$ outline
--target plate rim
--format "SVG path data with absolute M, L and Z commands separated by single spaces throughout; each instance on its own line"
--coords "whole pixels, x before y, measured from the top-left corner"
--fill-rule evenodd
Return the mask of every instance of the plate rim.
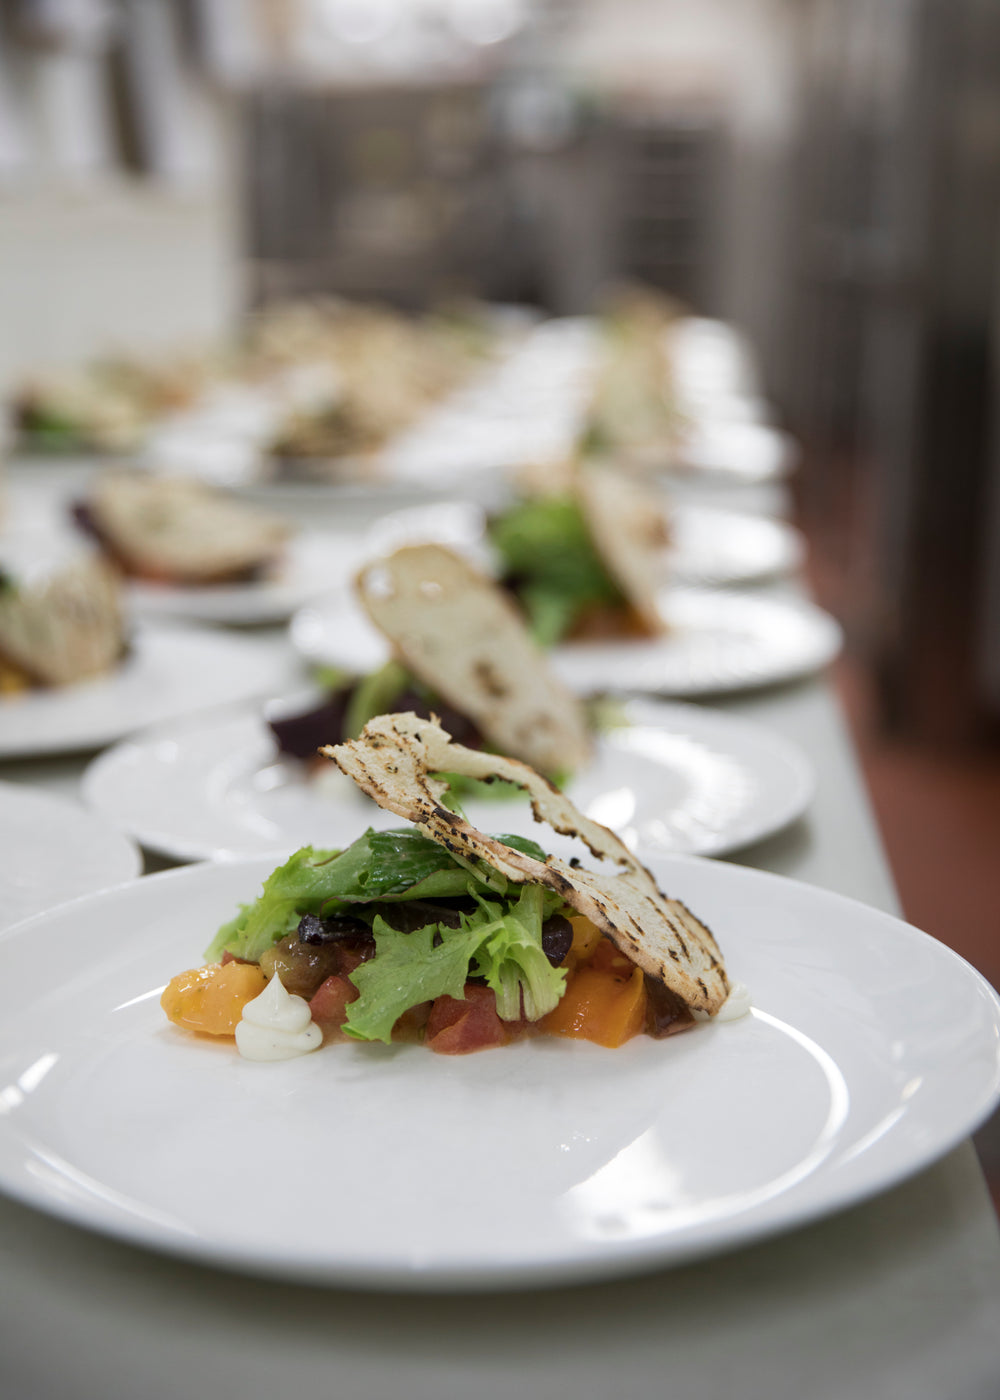
M 309 583 L 268 580 L 236 584 L 183 586 L 150 584 L 139 580 L 126 580 L 125 591 L 128 604 L 142 621 L 187 622 L 197 625 L 253 626 L 287 620 L 297 608 L 328 592 L 341 581 L 341 574 L 349 575 L 351 568 L 341 571 L 331 569 L 329 577 Z M 285 567 L 294 568 L 296 551 L 300 564 L 312 549 L 320 549 L 327 540 L 331 544 L 344 539 L 332 527 L 322 528 L 295 528 L 285 547 Z
M 701 502 L 685 501 L 667 505 L 668 526 L 676 516 L 714 517 L 726 521 L 752 522 L 754 528 L 771 533 L 781 541 L 785 553 L 779 560 L 763 568 L 745 569 L 731 573 L 717 583 L 712 580 L 686 582 L 687 576 L 682 573 L 677 576 L 677 587 L 700 587 L 734 590 L 745 585 L 781 580 L 793 574 L 803 566 L 807 552 L 807 542 L 801 530 L 789 521 Z
M 817 645 L 809 655 L 760 675 L 725 683 L 697 679 L 692 683 L 678 682 L 656 688 L 627 675 L 616 678 L 612 688 L 566 678 L 565 669 L 589 643 L 561 643 L 544 653 L 559 677 L 577 695 L 604 693 L 648 695 L 677 701 L 746 694 L 820 673 L 840 654 L 844 644 L 843 627 L 833 615 L 808 598 L 791 593 L 680 584 L 662 587 L 660 594 L 666 618 L 671 600 L 721 603 L 730 602 L 739 609 L 791 612 L 814 625 Z M 289 622 L 289 643 L 306 665 L 351 664 L 342 657 L 338 659 L 303 645 L 302 637 L 311 611 L 325 620 L 338 603 L 356 607 L 348 593 L 332 591 L 297 609 Z M 600 643 L 596 646 L 619 646 L 625 654 L 618 659 L 619 670 L 636 661 L 627 654 L 630 647 L 664 644 L 665 638 L 635 643 L 625 639 L 617 643 Z M 381 640 L 374 626 L 368 623 L 377 642 Z
M 975 1131 L 1000 1100 L 1000 1050 L 995 1050 L 992 1083 L 977 1092 L 975 1103 L 947 1130 L 912 1146 L 905 1160 L 881 1166 L 875 1175 L 793 1202 L 791 1211 L 739 1218 L 737 1230 L 711 1232 L 702 1243 L 696 1237 L 665 1249 L 662 1238 L 648 1237 L 609 1247 L 599 1258 L 569 1256 L 549 1261 L 467 1263 L 424 1266 L 414 1262 L 365 1265 L 351 1259 L 345 1264 L 300 1260 L 262 1246 L 242 1248 L 215 1244 L 202 1234 L 170 1234 L 141 1217 L 98 1219 L 78 1202 L 8 1178 L 0 1160 L 0 1191 L 26 1205 L 99 1235 L 165 1255 L 250 1276 L 377 1291 L 448 1292 L 457 1289 L 496 1292 L 637 1275 L 731 1252 L 833 1216 L 889 1190 L 940 1160 Z M 664 856 L 660 864 L 698 867 L 720 882 L 792 890 L 892 927 L 905 938 L 928 942 L 989 1006 L 996 1026 L 1000 1029 L 1000 994 L 961 954 L 897 916 L 852 897 L 769 871 L 692 856 Z M 211 882 L 245 870 L 259 876 L 270 858 L 262 855 L 242 862 L 202 863 L 157 873 L 68 901 L 80 914 L 114 897 L 154 898 L 163 887 Z M 0 931 L 0 956 L 7 942 L 30 936 L 50 919 L 60 917 L 67 906 L 57 906 Z
M 138 651 L 193 641 L 208 642 L 217 647 L 238 650 L 247 658 L 256 650 L 261 664 L 260 694 L 284 682 L 274 653 L 274 680 L 269 683 L 263 678 L 269 652 L 261 648 L 255 639 L 207 623 L 165 618 L 135 622 L 130 635 L 130 655 L 123 660 L 124 667 L 134 660 Z M 101 749 L 132 733 L 159 721 L 141 717 L 137 720 L 122 720 L 95 726 L 85 734 L 74 732 L 70 737 L 39 739 L 27 736 L 14 742 L 0 729 L 0 761 L 86 753 Z M 112 689 L 122 680 L 122 666 L 106 675 L 67 686 L 29 692 L 10 701 L 0 700 L 0 722 L 7 705 L 31 704 L 33 699 L 50 696 L 69 699 L 75 691 L 95 685 L 106 685 Z M 176 717 L 212 706 L 213 700 L 181 706 Z M 233 700 L 214 703 L 235 703 L 240 697 L 236 695 Z M 243 698 L 256 692 L 250 689 Z
M 113 879 L 94 888 L 61 897 L 37 913 L 46 913 L 51 909 L 93 893 L 98 893 L 135 880 L 142 875 L 144 866 L 143 856 L 136 839 L 102 814 L 95 812 L 81 800 L 28 783 L 19 783 L 0 779 L 0 810 L 8 799 L 33 806 L 43 810 L 55 809 L 78 816 L 92 830 L 96 827 L 115 849 L 123 864 L 132 867 L 129 874 L 116 875 Z M 0 919 L 0 932 L 21 922 L 24 918 L 5 924 Z
M 790 793 L 782 803 L 780 819 L 752 824 L 749 832 L 732 839 L 714 842 L 697 851 L 650 851 L 641 843 L 636 852 L 644 860 L 663 855 L 689 854 L 714 859 L 729 856 L 776 835 L 807 814 L 815 796 L 818 781 L 815 766 L 802 748 L 765 724 L 687 701 L 637 694 L 624 698 L 624 706 L 643 706 L 682 713 L 677 725 L 686 717 L 710 730 L 735 731 L 762 745 L 784 765 L 789 778 Z M 266 723 L 249 702 L 240 702 L 165 721 L 122 737 L 90 760 L 80 778 L 81 797 L 90 810 L 112 824 L 144 849 L 169 858 L 189 862 L 218 860 L 231 861 L 254 858 L 251 854 L 165 836 L 162 831 L 125 821 L 105 802 L 102 786 L 113 766 L 124 761 L 128 750 L 135 746 L 149 746 L 163 739 L 178 741 L 177 727 L 244 723 L 254 720 Z M 668 715 L 660 726 L 658 720 L 643 721 L 671 732 L 671 721 Z

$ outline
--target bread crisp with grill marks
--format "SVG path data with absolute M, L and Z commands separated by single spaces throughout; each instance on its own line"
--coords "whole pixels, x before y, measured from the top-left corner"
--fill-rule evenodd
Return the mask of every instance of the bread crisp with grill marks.
M 684 905 L 660 892 L 653 877 L 613 832 L 582 815 L 566 797 L 524 763 L 456 745 L 438 723 L 405 713 L 379 716 L 367 725 L 359 738 L 321 750 L 382 807 L 415 823 L 424 833 L 447 848 L 458 860 L 481 860 L 516 883 L 537 883 L 552 889 L 609 937 L 633 963 L 677 995 L 690 1010 L 715 1015 L 731 990 L 720 951 L 711 931 Z M 549 824 L 558 833 L 580 838 L 595 857 L 612 867 L 597 874 L 551 855 L 542 863 L 481 832 L 441 803 L 448 784 L 432 775 L 450 771 L 481 780 L 500 779 L 517 784 L 528 793 L 535 819 Z
M 474 722 L 487 741 L 502 753 L 513 753 L 549 775 L 578 770 L 588 759 L 592 748 L 582 705 L 553 673 L 546 658 L 532 640 L 515 606 L 499 587 L 459 555 L 439 544 L 408 545 L 365 567 L 357 577 L 357 592 L 372 621 L 386 635 L 399 659 L 422 682 Z
M 247 580 L 278 560 L 291 529 L 281 518 L 250 506 L 196 480 L 115 469 L 97 476 L 79 515 L 109 556 L 130 576 L 192 586 Z

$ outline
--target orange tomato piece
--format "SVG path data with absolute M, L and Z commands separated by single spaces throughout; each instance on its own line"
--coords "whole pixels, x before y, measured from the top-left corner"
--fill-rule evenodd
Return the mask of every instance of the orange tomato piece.
M 573 932 L 573 941 L 563 965 L 571 972 L 582 963 L 588 962 L 603 938 L 600 930 L 584 915 L 573 915 L 570 920 Z
M 643 972 L 618 954 L 629 971 L 623 976 L 616 967 L 606 968 L 595 965 L 597 959 L 570 976 L 565 992 L 558 1005 L 539 1022 L 539 1027 L 547 1033 L 588 1040 L 609 1048 L 617 1048 L 643 1029 L 646 1013 L 646 993 Z
M 161 1006 L 172 1022 L 188 1030 L 216 1036 L 233 1036 L 245 1005 L 259 995 L 267 984 L 267 978 L 256 964 L 233 961 L 225 964 L 211 964 L 184 972 L 171 979 L 161 996 Z

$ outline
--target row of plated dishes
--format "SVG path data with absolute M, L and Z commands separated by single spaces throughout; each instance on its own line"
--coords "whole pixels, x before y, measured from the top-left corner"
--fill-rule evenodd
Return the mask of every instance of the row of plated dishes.
M 843 1206 L 917 1169 L 974 1127 L 995 1098 L 997 1002 L 980 978 L 940 945 L 891 918 L 814 889 L 694 856 L 733 853 L 804 815 L 814 788 L 809 758 L 779 735 L 693 700 L 797 681 L 822 669 L 840 646 L 836 623 L 791 592 L 732 587 L 789 574 L 802 559 L 799 536 L 778 521 L 671 502 L 655 476 L 620 471 L 596 455 L 540 487 L 534 472 L 498 503 L 458 498 L 380 514 L 367 528 L 277 529 L 273 517 L 174 477 L 118 469 L 85 482 L 76 518 L 132 577 L 125 607 L 128 653 L 104 678 L 39 691 L 9 666 L 0 747 L 5 758 L 105 747 L 81 776 L 86 813 L 12 783 L 0 788 L 21 901 L 96 892 L 11 928 L 0 945 L 10 988 L 22 987 L 41 939 L 58 974 L 28 1008 L 6 991 L 0 1053 L 11 1087 L 0 1129 L 0 1185 L 38 1207 L 169 1252 L 297 1278 L 407 1287 L 536 1283 L 655 1266 L 731 1246 Z M 290 1196 L 256 1210 L 266 1184 L 292 1176 L 303 1157 L 324 1163 L 330 1190 L 370 1184 L 351 1219 L 327 1231 Z M 69 505 L 27 482 L 19 540 L 40 539 Z M 175 570 L 226 546 L 230 567 L 250 538 L 267 548 L 229 582 Z M 190 868 L 137 880 L 133 840 Z M 287 639 L 193 626 L 288 620 Z M 501 754 L 531 764 L 535 813 L 508 788 L 525 773 Z M 615 375 L 603 377 L 605 431 L 619 413 Z M 449 772 L 457 811 L 434 775 Z M 69 856 L 53 872 L 53 836 Z

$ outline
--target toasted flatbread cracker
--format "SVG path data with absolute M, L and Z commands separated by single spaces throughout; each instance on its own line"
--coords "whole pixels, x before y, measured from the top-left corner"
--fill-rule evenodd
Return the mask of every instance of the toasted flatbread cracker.
M 228 580 L 276 562 L 291 531 L 289 524 L 280 518 L 235 499 L 197 480 L 116 469 L 101 473 L 94 481 L 85 507 L 95 534 L 126 572 L 194 585 Z
M 516 883 L 539 883 L 553 890 L 612 939 L 628 958 L 682 999 L 690 1009 L 714 1015 L 728 996 L 729 986 L 720 951 L 710 930 L 680 902 L 662 895 L 651 875 L 613 832 L 580 814 L 568 799 L 524 763 L 456 745 L 438 723 L 409 714 L 382 715 L 369 722 L 359 738 L 321 750 L 381 806 L 412 822 L 461 860 L 481 860 Z M 622 868 L 616 873 L 594 873 L 551 855 L 542 863 L 473 828 L 465 819 L 441 804 L 448 784 L 431 776 L 438 772 L 457 772 L 476 779 L 500 779 L 517 784 L 529 794 L 533 815 L 563 835 L 579 837 L 593 854 Z
M 658 582 L 663 572 L 663 552 L 669 540 L 664 510 L 659 500 L 623 473 L 591 465 L 580 469 L 576 478 L 575 493 L 594 542 L 605 568 L 651 633 L 664 631 L 665 622 L 658 605 Z
M 457 554 L 437 543 L 407 546 L 365 566 L 356 579 L 357 592 L 372 621 L 386 635 L 403 664 L 436 693 L 474 721 L 487 741 L 503 753 L 515 753 L 548 775 L 577 770 L 590 758 L 591 745 L 582 705 L 552 672 L 544 655 L 533 642 L 519 614 L 500 588 Z
M 112 670 L 121 660 L 127 644 L 124 613 L 117 573 L 100 558 L 84 555 L 65 563 L 35 582 L 0 590 L 0 664 L 32 686 L 60 686 L 101 676 Z

